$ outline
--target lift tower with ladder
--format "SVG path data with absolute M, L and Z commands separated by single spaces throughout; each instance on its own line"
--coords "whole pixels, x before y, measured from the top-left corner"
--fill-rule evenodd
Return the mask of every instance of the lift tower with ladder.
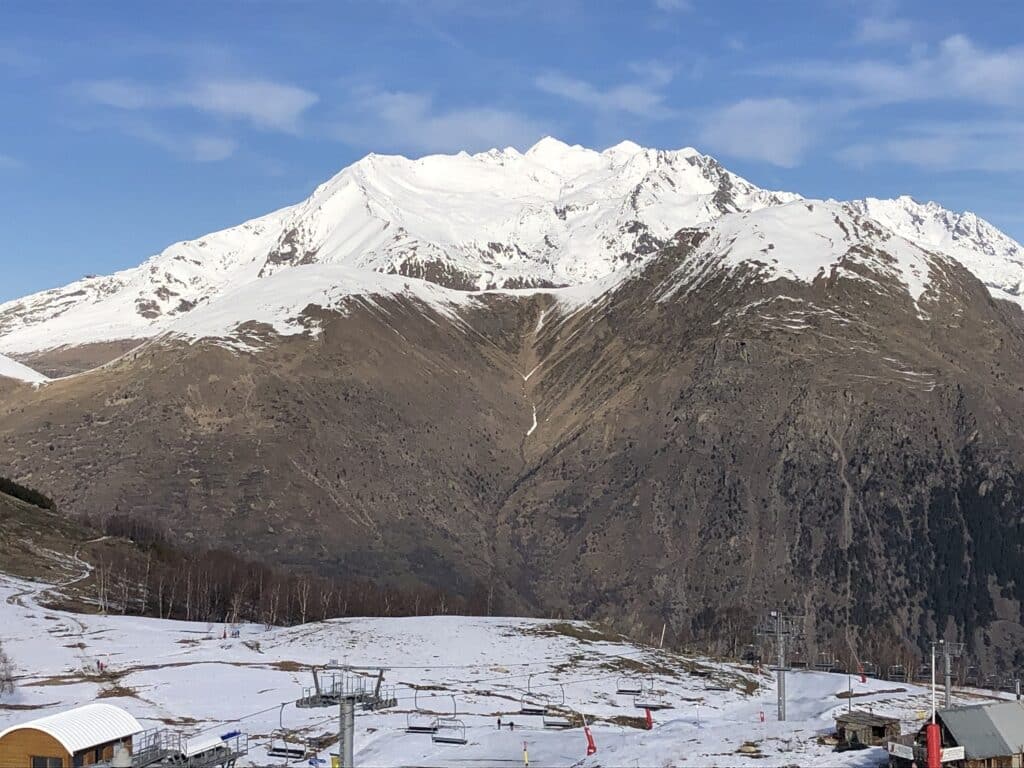
M 947 642 L 944 640 L 939 640 L 932 643 L 934 654 L 942 656 L 944 667 L 944 705 L 947 709 L 952 706 L 951 701 L 952 677 L 952 659 L 961 657 L 964 652 L 964 643 Z
M 768 615 L 755 630 L 755 634 L 761 637 L 769 637 L 774 638 L 777 655 L 777 664 L 773 668 L 777 673 L 778 721 L 786 721 L 786 705 L 785 674 L 787 670 L 787 647 L 789 639 L 802 633 L 799 628 L 805 618 L 801 616 L 784 615 L 782 611 L 774 610 Z
M 340 768 L 355 768 L 353 753 L 355 708 L 357 704 L 366 712 L 397 706 L 394 689 L 384 687 L 384 675 L 388 668 L 380 667 L 360 667 L 330 664 L 321 670 L 339 670 L 330 677 L 331 682 L 327 686 L 314 667 L 314 690 L 309 692 L 296 702 L 296 706 L 302 708 L 339 706 L 339 750 Z

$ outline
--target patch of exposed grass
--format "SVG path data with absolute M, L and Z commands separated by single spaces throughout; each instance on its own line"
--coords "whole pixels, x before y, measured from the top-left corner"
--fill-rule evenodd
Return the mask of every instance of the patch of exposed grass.
M 582 642 L 603 642 L 616 643 L 624 641 L 622 636 L 594 626 L 588 623 L 575 623 L 562 621 L 523 629 L 523 633 L 544 636 L 561 636 L 570 637 Z
M 610 723 L 622 727 L 627 727 L 642 730 L 646 730 L 647 726 L 645 718 L 640 717 L 624 716 L 620 715 L 609 718 L 597 718 L 597 720 Z
M 103 688 L 96 694 L 96 698 L 138 698 L 138 693 L 135 689 L 121 685 L 118 681 L 111 685 Z

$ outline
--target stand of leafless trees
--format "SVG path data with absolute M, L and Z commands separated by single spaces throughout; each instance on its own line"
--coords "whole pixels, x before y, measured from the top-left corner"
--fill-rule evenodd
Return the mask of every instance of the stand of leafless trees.
M 294 572 L 245 559 L 233 553 L 217 549 L 181 551 L 171 544 L 164 533 L 148 522 L 122 515 L 106 518 L 101 527 L 106 535 L 131 539 L 136 546 L 112 550 L 113 554 L 94 564 L 93 580 L 95 600 L 103 612 L 211 622 L 255 622 L 271 625 L 287 625 L 347 616 L 398 616 L 461 613 L 481 614 L 497 608 L 493 590 L 479 587 L 468 600 L 428 587 L 400 589 L 357 578 L 329 577 Z
M 0 696 L 14 692 L 14 686 L 13 663 L 0 643 Z

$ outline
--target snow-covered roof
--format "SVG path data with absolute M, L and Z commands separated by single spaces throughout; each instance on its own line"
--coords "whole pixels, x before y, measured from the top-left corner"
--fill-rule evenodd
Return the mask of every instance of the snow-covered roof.
M 71 755 L 87 748 L 130 737 L 142 731 L 142 727 L 132 715 L 116 706 L 103 703 L 93 703 L 74 709 L 48 716 L 10 727 L 0 732 L 0 740 L 12 732 L 24 729 L 31 729 L 43 732 L 57 740 Z
M 186 757 L 192 757 L 211 750 L 224 747 L 224 742 L 219 735 L 213 734 L 195 737 L 187 740 L 183 752 Z

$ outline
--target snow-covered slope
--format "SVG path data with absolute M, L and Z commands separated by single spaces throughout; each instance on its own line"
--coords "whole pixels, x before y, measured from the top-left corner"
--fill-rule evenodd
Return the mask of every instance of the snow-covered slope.
M 393 293 L 413 294 L 446 307 L 473 290 L 569 287 L 574 300 L 601 292 L 582 287 L 599 280 L 597 289 L 663 245 L 681 228 L 705 225 L 731 213 L 756 211 L 800 201 L 798 194 L 762 190 L 691 148 L 665 152 L 624 142 L 601 152 L 547 138 L 523 153 L 511 148 L 475 154 L 436 155 L 415 159 L 371 154 L 337 174 L 300 203 L 223 231 L 173 245 L 136 268 L 105 277 L 94 277 L 0 305 L 0 353 L 25 354 L 53 348 L 152 337 L 169 330 L 190 335 L 219 335 L 251 319 L 294 329 L 298 313 L 309 304 L 330 305 L 332 298 Z M 996 295 L 1024 302 L 1024 248 L 973 214 L 955 214 L 932 203 L 868 199 L 851 203 L 851 210 L 876 221 L 922 247 L 954 257 L 981 278 Z M 802 221 L 784 226 L 814 226 L 814 222 Z
M 933 263 L 945 257 L 929 251 L 858 213 L 857 205 L 828 201 L 802 200 L 749 213 L 727 215 L 710 224 L 695 253 L 680 266 L 662 298 L 674 295 L 681 289 L 693 291 L 708 278 L 723 270 L 733 272 L 743 266 L 745 278 L 766 282 L 783 279 L 809 283 L 823 276 L 871 282 L 878 291 L 904 290 L 917 305 L 931 288 Z
M 609 274 L 640 254 L 649 253 L 681 227 L 707 222 L 726 212 L 755 209 L 795 199 L 795 195 L 763 191 L 692 149 L 669 151 L 646 149 L 627 142 L 599 152 L 547 138 L 523 154 L 514 149 L 409 160 L 403 157 L 370 155 L 340 172 L 300 204 L 204 237 L 173 245 L 138 267 L 106 277 L 89 277 L 66 286 L 0 305 L 0 350 L 12 353 L 114 340 L 152 337 L 219 295 L 305 265 L 337 265 L 350 270 L 320 274 L 326 280 L 354 274 L 352 270 L 399 274 L 458 289 L 505 288 L 575 284 Z M 359 290 L 388 288 L 363 276 Z M 316 289 L 354 292 L 344 284 L 326 283 Z M 241 304 L 232 320 L 254 319 Z
M 36 384 L 43 383 L 49 380 L 46 376 L 4 355 L 0 355 L 0 378 L 8 378 Z
M 906 195 L 890 200 L 869 198 L 851 203 L 857 210 L 924 248 L 941 252 L 956 258 L 981 280 L 995 296 L 1024 303 L 1024 247 L 980 217 L 971 212 L 956 213 L 946 209 L 934 202 L 919 203 Z
M 833 729 L 833 715 L 849 706 L 845 696 L 851 687 L 858 707 L 901 718 L 905 732 L 918 727 L 929 700 L 927 690 L 913 685 L 808 671 L 790 673 L 787 679 L 789 720 L 780 723 L 775 717 L 775 682 L 768 671 L 664 652 L 604 636 L 586 624 L 514 618 L 425 617 L 348 619 L 283 628 L 244 625 L 238 638 L 225 637 L 226 626 L 121 616 L 76 615 L 43 607 L 46 585 L 0 576 L 0 620 L 5 648 L 15 664 L 16 693 L 0 696 L 0 729 L 98 699 L 124 707 L 147 728 L 166 728 L 196 739 L 238 730 L 249 736 L 250 753 L 239 765 L 280 764 L 266 755 L 269 746 L 286 736 L 293 746 L 323 738 L 313 753 L 324 760 L 337 748 L 337 708 L 299 709 L 293 704 L 313 682 L 309 667 L 334 662 L 356 666 L 387 666 L 386 684 L 395 686 L 396 707 L 376 712 L 357 712 L 354 746 L 357 764 L 379 768 L 410 765 L 495 767 L 520 763 L 525 741 L 532 765 L 558 767 L 732 765 L 754 761 L 760 766 L 874 766 L 885 760 L 882 748 L 837 754 L 816 739 Z M 542 716 L 520 714 L 523 698 L 545 699 L 555 712 L 588 717 L 598 752 L 587 758 L 583 728 L 545 729 Z M 466 745 L 435 744 L 428 733 L 406 733 L 407 724 L 431 723 L 436 717 L 452 718 L 465 728 Z M 632 696 L 616 693 L 622 681 L 656 688 L 654 696 L 670 707 L 653 713 L 653 729 L 642 728 L 644 713 Z M 748 740 L 761 749 L 756 758 L 737 755 L 737 749 Z M 979 702 L 982 692 L 957 692 L 957 702 Z M 105 664 L 104 674 L 96 674 L 97 660 Z

